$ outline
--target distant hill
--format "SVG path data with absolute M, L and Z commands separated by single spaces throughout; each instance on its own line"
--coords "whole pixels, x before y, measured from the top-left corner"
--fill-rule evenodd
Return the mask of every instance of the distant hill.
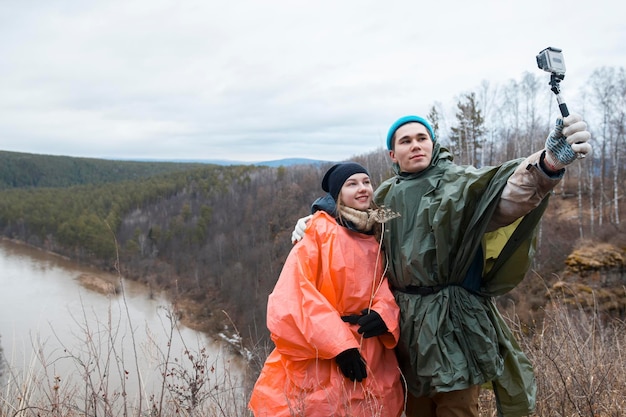
M 184 171 L 205 165 L 198 163 L 160 162 L 145 162 L 112 160 L 36 154 L 0 151 L 0 189 L 14 188 L 51 187 L 67 187 L 75 185 L 98 184 L 146 178 L 161 174 Z
M 303 158 L 286 158 L 282 159 L 256 162 L 215 159 L 185 159 L 165 160 L 143 159 L 134 159 L 131 161 L 140 162 L 159 162 L 182 163 L 205 164 L 212 164 L 225 166 L 240 165 L 266 166 L 271 167 L 303 165 L 318 165 L 328 163 L 332 163 L 333 161 L 320 160 Z
M 263 166 L 270 167 L 306 165 L 319 165 L 331 162 L 302 158 L 293 158 L 256 162 L 243 161 L 198 159 L 190 160 L 120 159 L 104 159 L 35 154 L 4 151 L 0 151 L 0 189 L 36 187 L 66 187 L 75 185 L 98 184 L 130 180 L 136 180 L 162 174 L 184 171 L 208 165 L 231 166 Z
M 334 162 L 332 161 L 317 160 L 302 158 L 289 158 L 283 159 L 270 161 L 258 162 L 253 163 L 253 165 L 260 166 L 265 166 L 274 167 L 283 166 L 306 165 L 317 165 Z

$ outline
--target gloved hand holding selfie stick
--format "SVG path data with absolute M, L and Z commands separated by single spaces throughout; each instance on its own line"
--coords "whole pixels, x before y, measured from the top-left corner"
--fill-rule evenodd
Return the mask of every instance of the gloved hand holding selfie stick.
M 546 143 L 546 148 L 550 151 L 555 163 L 554 166 L 561 168 L 576 159 L 584 158 L 591 150 L 590 145 L 587 144 L 588 137 L 582 138 L 582 134 L 578 134 L 579 138 L 575 138 L 575 134 L 568 138 L 562 133 L 563 127 L 563 119 L 567 118 L 570 114 L 566 104 L 560 95 L 560 83 L 564 78 L 566 69 L 561 49 L 549 47 L 540 52 L 536 57 L 537 63 L 539 68 L 551 74 L 550 82 L 551 90 L 555 95 L 557 100 L 562 117 L 558 119 L 555 128 L 551 133 Z M 576 115 L 575 120 L 568 120 L 569 124 L 581 123 L 580 117 Z M 586 130 L 586 124 L 583 129 Z M 577 131 L 582 129 L 576 128 Z M 585 132 L 587 136 L 589 132 Z

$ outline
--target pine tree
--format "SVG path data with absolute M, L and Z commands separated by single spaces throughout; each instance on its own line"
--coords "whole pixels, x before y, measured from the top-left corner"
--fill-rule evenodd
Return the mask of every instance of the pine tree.
M 485 132 L 484 119 L 478 106 L 474 92 L 465 94 L 457 104 L 458 110 L 456 114 L 456 126 L 451 127 L 450 141 L 452 149 L 458 162 L 463 164 L 467 164 L 480 166 L 483 162 L 479 160 L 480 151 L 483 145 Z

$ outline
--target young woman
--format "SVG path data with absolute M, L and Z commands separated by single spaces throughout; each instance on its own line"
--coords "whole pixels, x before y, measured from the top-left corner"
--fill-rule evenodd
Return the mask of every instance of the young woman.
M 385 277 L 385 261 L 379 241 L 384 212 L 373 207 L 373 189 L 367 170 L 357 163 L 347 162 L 334 165 L 325 174 L 321 188 L 329 194 L 314 203 L 315 212 L 301 242 L 294 246 L 288 257 L 275 287 L 268 299 L 267 324 L 276 347 L 267 359 L 253 390 L 249 405 L 256 417 L 306 416 L 311 417 L 345 416 L 382 417 L 399 417 L 403 410 L 403 388 L 394 349 L 399 337 L 398 323 L 399 311 Z

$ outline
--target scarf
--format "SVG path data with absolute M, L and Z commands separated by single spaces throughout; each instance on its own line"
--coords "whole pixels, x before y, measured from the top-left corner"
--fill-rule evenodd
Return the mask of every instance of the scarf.
M 340 217 L 352 223 L 355 229 L 364 233 L 371 233 L 375 226 L 385 222 L 389 220 L 400 216 L 401 215 L 385 208 L 369 209 L 366 212 L 342 205 L 339 209 Z

